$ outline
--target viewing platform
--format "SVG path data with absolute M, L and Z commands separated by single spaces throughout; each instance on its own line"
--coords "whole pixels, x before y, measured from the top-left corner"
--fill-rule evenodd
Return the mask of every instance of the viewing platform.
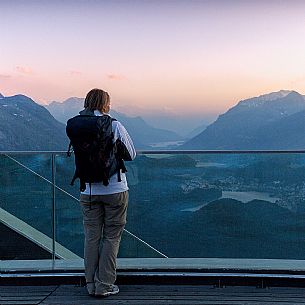
M 98 299 L 88 296 L 84 287 L 70 285 L 48 286 L 18 286 L 0 287 L 0 301 L 2 305 L 11 304 L 35 304 L 62 305 L 66 304 L 81 305 L 101 304 L 110 305 L 123 305 L 127 304 L 138 305 L 149 305 L 168 304 L 183 305 L 192 304 L 201 305 L 233 304 L 237 305 L 252 304 L 268 305 L 281 304 L 288 305 L 305 304 L 304 296 L 305 294 L 305 288 L 292 288 L 274 287 L 262 289 L 254 287 L 245 286 L 243 287 L 237 286 L 220 288 L 209 285 L 182 285 L 120 285 L 120 290 L 119 294 L 103 299 Z
M 87 296 L 84 286 L 82 218 L 78 201 L 79 192 L 78 185 L 70 186 L 74 168 L 73 157 L 67 158 L 64 152 L 0 152 L 0 304 L 278 304 L 305 304 L 305 151 L 141 151 L 134 162 L 126 163 L 130 193 L 127 224 L 123 235 L 118 262 L 118 282 L 121 292 L 117 295 L 101 300 Z

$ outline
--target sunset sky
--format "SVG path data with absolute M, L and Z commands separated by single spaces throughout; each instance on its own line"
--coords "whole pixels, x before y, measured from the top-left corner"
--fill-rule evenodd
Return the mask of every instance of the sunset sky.
M 142 1 L 79 1 L 30 1 L 0 0 L 0 92 L 5 95 L 21 93 L 28 95 L 38 102 L 62 101 L 71 96 L 84 97 L 87 91 L 94 87 L 103 88 L 111 94 L 113 107 L 138 114 L 147 111 L 156 111 L 179 114 L 195 114 L 220 113 L 233 106 L 239 100 L 282 89 L 293 89 L 305 95 L 305 0 L 267 1 L 239 1 L 222 0 L 204 1 L 179 0 Z

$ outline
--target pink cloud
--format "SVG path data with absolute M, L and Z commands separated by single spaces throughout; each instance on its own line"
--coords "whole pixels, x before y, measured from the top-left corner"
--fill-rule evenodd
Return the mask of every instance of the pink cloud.
M 71 76 L 81 76 L 82 74 L 83 73 L 77 70 L 71 70 L 70 73 Z
M 16 70 L 21 73 L 24 74 L 33 74 L 33 72 L 31 68 L 26 66 L 16 66 Z
M 11 78 L 11 75 L 5 74 L 0 74 L 0 80 L 6 80 Z
M 126 80 L 126 77 L 124 75 L 116 74 L 108 74 L 107 77 L 108 79 L 117 81 Z

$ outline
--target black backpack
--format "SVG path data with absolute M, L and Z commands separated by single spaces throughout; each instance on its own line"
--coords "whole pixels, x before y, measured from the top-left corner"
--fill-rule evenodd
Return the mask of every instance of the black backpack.
M 109 178 L 117 172 L 118 177 L 118 181 L 121 181 L 120 172 L 120 168 L 124 173 L 126 170 L 123 161 L 118 157 L 116 143 L 113 143 L 112 121 L 116 120 L 107 115 L 99 116 L 95 116 L 93 112 L 86 109 L 78 115 L 68 120 L 66 130 L 67 135 L 71 141 L 68 150 L 68 156 L 72 154 L 70 153 L 72 145 L 75 156 L 75 173 L 71 182 L 71 186 L 78 177 L 80 180 L 80 191 L 83 191 L 87 188 L 85 183 L 89 183 L 91 192 L 91 183 L 102 182 L 106 187 L 109 183 Z

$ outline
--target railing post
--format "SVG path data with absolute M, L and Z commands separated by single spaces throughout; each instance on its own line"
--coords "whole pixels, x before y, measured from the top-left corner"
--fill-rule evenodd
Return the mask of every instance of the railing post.
M 52 203 L 52 258 L 53 266 L 56 258 L 55 251 L 56 229 L 56 189 L 55 185 L 56 179 L 55 181 L 56 171 L 56 163 L 55 156 L 56 156 L 53 152 L 52 155 L 52 200 L 53 198 Z

